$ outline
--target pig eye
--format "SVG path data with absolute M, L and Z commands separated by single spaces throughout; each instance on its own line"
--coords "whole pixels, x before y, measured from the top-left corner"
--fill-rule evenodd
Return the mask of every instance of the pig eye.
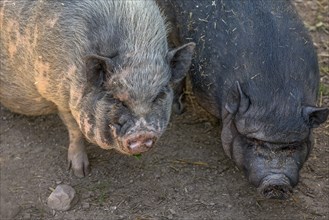
M 257 145 L 262 146 L 260 145 L 264 145 L 264 142 L 260 140 L 253 138 L 248 138 L 247 140 L 248 144 Z
M 280 149 L 283 151 L 294 151 L 299 147 L 297 146 L 293 146 L 295 145 L 291 146 L 286 146 Z
M 261 149 L 266 148 L 266 144 L 264 143 L 265 142 L 254 138 L 247 138 L 247 148 L 252 149 L 250 148 Z
M 118 98 L 114 98 L 117 108 L 129 108 L 127 104 L 119 99 Z
M 161 89 L 157 96 L 154 98 L 152 102 L 157 102 L 155 101 L 161 100 L 165 98 L 167 94 L 167 89 L 169 88 L 166 87 L 162 89 Z
M 304 143 L 291 143 L 293 144 L 286 145 L 281 148 L 282 151 L 289 151 L 293 152 L 299 149 L 303 144 Z
M 124 102 L 120 102 L 123 107 L 125 108 L 129 108 L 127 104 Z
M 158 99 L 162 99 L 165 98 L 166 94 L 164 91 L 161 91 L 157 96 L 156 98 Z

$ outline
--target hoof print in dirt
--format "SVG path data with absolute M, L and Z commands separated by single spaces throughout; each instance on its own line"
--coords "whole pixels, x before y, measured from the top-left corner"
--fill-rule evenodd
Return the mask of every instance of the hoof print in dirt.
M 50 195 L 47 202 L 48 207 L 54 210 L 62 211 L 66 211 L 70 209 L 75 203 L 76 199 L 75 195 L 76 193 L 74 189 L 71 186 L 67 185 L 58 185 L 56 188 Z

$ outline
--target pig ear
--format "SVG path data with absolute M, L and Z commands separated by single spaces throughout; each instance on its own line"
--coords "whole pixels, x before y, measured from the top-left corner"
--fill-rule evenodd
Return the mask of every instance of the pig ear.
M 308 106 L 307 107 L 303 107 L 302 113 L 305 120 L 308 123 L 311 128 L 315 128 L 326 121 L 328 117 L 329 113 L 329 109 L 325 108 L 321 108 Z
M 167 58 L 170 64 L 171 68 L 172 76 L 171 81 L 175 83 L 178 82 L 184 78 L 186 74 L 190 67 L 193 53 L 195 47 L 195 43 L 192 42 L 170 51 L 167 56 Z
M 229 92 L 228 96 L 227 97 L 226 105 L 225 106 L 226 110 L 232 114 L 235 114 L 239 112 L 241 114 L 245 113 L 248 109 L 250 105 L 250 101 L 249 97 L 244 94 L 238 81 L 236 81 L 234 86 L 233 87 Z
M 95 85 L 100 85 L 103 81 L 105 76 L 113 72 L 113 62 L 110 58 L 93 54 L 92 55 L 88 55 L 84 58 L 85 62 L 87 82 L 92 84 Z

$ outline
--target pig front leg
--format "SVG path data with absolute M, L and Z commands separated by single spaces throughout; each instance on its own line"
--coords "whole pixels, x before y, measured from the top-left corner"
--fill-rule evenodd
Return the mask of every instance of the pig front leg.
M 70 112 L 60 112 L 59 114 L 62 120 L 66 126 L 68 130 L 69 134 L 69 138 L 70 142 L 68 150 L 68 159 L 69 169 L 73 169 L 74 175 L 78 177 L 82 177 L 86 176 L 89 172 L 89 162 L 85 147 L 83 135 L 80 130 L 79 127 Z

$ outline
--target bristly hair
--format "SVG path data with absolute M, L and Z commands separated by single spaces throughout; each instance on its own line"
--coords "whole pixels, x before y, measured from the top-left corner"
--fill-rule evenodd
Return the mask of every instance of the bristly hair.
M 169 30 L 169 25 L 164 15 L 160 10 L 155 1 L 151 0 L 99 0 L 95 1 L 83 0 L 73 1 L 69 4 L 73 4 L 72 9 L 63 11 L 60 15 L 64 17 L 61 20 L 63 26 L 75 25 L 62 36 L 69 36 L 69 39 L 62 39 L 61 43 L 63 52 L 76 55 L 72 57 L 83 57 L 89 54 L 96 54 L 109 57 L 115 52 L 128 63 L 118 63 L 118 67 L 131 66 L 135 66 L 145 62 L 156 63 L 160 66 L 166 66 L 165 59 L 169 49 L 167 41 L 167 34 Z M 75 63 L 79 66 L 83 66 L 83 63 Z M 167 81 L 167 77 L 161 80 Z M 72 62 L 79 62 L 79 60 L 75 60 Z
M 66 47 L 71 47 L 77 57 L 82 57 L 90 53 L 109 57 L 113 52 L 117 52 L 119 58 L 115 68 L 116 72 L 130 74 L 121 82 L 124 86 L 142 100 L 147 100 L 151 94 L 153 96 L 159 92 L 164 85 L 168 83 L 170 79 L 169 68 L 166 58 L 169 49 L 167 41 L 167 34 L 169 30 L 169 25 L 163 13 L 154 0 L 104 0 L 93 1 L 81 0 L 73 3 L 77 5 L 70 15 L 65 14 L 65 21 L 72 24 L 77 24 L 73 29 L 69 30 L 73 35 L 69 43 Z M 81 45 L 87 45 L 87 47 L 81 49 Z M 68 22 L 68 19 L 73 19 L 73 21 Z M 80 82 L 81 77 L 77 77 Z
M 162 54 L 167 53 L 168 47 L 166 40 L 169 27 L 163 14 L 159 9 L 156 3 L 152 0 L 133 0 L 129 1 L 123 0 L 100 0 L 96 1 L 80 1 L 75 4 L 80 5 L 70 17 L 79 22 L 72 22 L 82 26 L 75 28 L 77 36 L 89 33 L 90 38 L 87 40 L 93 40 L 99 44 L 98 47 L 104 47 L 102 49 L 120 47 L 116 49 L 123 49 L 133 55 L 141 51 L 145 52 L 143 56 L 150 56 L 151 60 L 155 54 L 161 52 Z

